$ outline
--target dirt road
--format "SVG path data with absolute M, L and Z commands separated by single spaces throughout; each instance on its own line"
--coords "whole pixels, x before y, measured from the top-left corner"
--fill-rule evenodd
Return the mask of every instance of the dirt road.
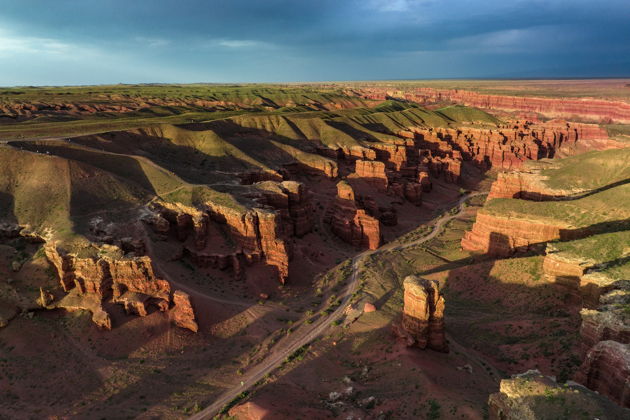
M 329 329 L 332 323 L 342 317 L 350 300 L 358 285 L 358 263 L 364 258 L 370 255 L 374 255 L 393 250 L 400 250 L 426 242 L 440 234 L 445 224 L 460 215 L 463 210 L 463 204 L 469 199 L 476 196 L 488 194 L 481 192 L 463 195 L 455 205 L 458 210 L 455 214 L 443 214 L 433 225 L 433 230 L 424 237 L 405 244 L 394 246 L 387 244 L 376 250 L 366 251 L 354 257 L 352 261 L 352 272 L 350 280 L 342 293 L 342 301 L 338 308 L 329 315 L 320 319 L 312 324 L 304 324 L 275 347 L 263 362 L 249 370 L 244 376 L 241 384 L 227 391 L 210 405 L 198 413 L 190 417 L 191 420 L 211 419 L 227 404 L 242 393 L 248 390 L 267 375 L 279 367 L 292 354 L 301 347 L 311 342 Z

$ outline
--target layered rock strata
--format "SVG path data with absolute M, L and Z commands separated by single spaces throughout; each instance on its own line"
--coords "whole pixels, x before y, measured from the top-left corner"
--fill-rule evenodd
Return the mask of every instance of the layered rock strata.
M 346 242 L 358 248 L 367 249 L 375 249 L 379 247 L 381 242 L 380 224 L 379 220 L 367 214 L 366 210 L 358 208 L 353 189 L 346 181 L 341 181 L 337 184 L 338 194 L 325 217 L 325 221 L 330 224 L 331 229 L 333 233 Z
M 620 405 L 626 407 L 630 407 L 630 344 L 626 344 L 611 340 L 601 341 L 588 351 L 587 355 L 576 376 L 576 380 L 591 389 L 609 397 Z
M 408 344 L 423 349 L 427 348 L 443 352 L 448 351 L 444 330 L 444 315 L 445 301 L 439 290 L 439 285 L 436 281 L 424 279 L 418 276 L 412 275 L 405 278 L 403 282 L 404 292 L 404 305 L 402 319 L 402 330 L 407 334 Z
M 174 230 L 180 240 L 185 241 L 192 233 L 194 245 L 186 249 L 194 262 L 202 266 L 210 266 L 222 269 L 231 268 L 236 278 L 241 275 L 241 261 L 250 264 L 261 261 L 275 269 L 279 281 L 284 283 L 289 275 L 289 266 L 290 250 L 282 236 L 302 236 L 312 229 L 312 221 L 309 210 L 310 204 L 301 184 L 283 181 L 275 191 L 269 190 L 262 194 L 264 201 L 278 206 L 279 210 L 266 208 L 238 209 L 207 201 L 205 210 L 160 202 L 153 202 L 150 214 L 145 216 L 143 220 L 154 228 L 156 232 L 168 232 Z M 225 227 L 232 243 L 227 243 L 217 230 Z M 290 225 L 281 222 L 283 218 L 292 221 Z M 282 227 L 290 226 L 285 232 Z M 210 237 L 214 233 L 217 237 Z
M 551 98 L 528 96 L 491 95 L 457 89 L 414 88 L 402 90 L 393 90 L 386 88 L 370 88 L 356 91 L 363 98 L 378 100 L 384 100 L 388 98 L 396 98 L 421 103 L 431 103 L 448 101 L 469 106 L 493 110 L 516 111 L 542 114 L 548 117 L 557 118 L 580 118 L 585 120 L 624 123 L 630 123 L 630 103 L 592 98 Z
M 615 283 L 611 291 L 601 296 L 600 305 L 597 309 L 582 309 L 581 313 L 582 321 L 580 332 L 583 362 L 575 376 L 575 380 L 600 393 L 607 396 L 622 406 L 630 407 L 630 318 L 626 310 L 630 305 L 630 286 L 626 280 Z
M 494 215 L 480 210 L 477 214 L 476 220 L 471 230 L 466 232 L 461 242 L 462 249 L 481 252 L 496 256 L 509 256 L 516 250 L 530 250 L 537 249 L 544 250 L 546 242 L 559 239 L 572 239 L 570 231 L 566 229 L 568 225 L 562 224 L 557 226 L 515 218 Z M 575 238 L 580 237 L 576 234 Z
M 378 161 L 373 161 L 357 160 L 355 163 L 355 176 L 363 179 L 373 185 L 380 191 L 386 191 L 388 185 L 388 181 L 385 169 L 385 163 Z
M 123 305 L 127 313 L 146 317 L 148 308 L 151 304 L 161 311 L 169 311 L 171 290 L 169 282 L 156 277 L 149 257 L 125 257 L 118 248 L 105 246 L 98 249 L 95 255 L 83 257 L 66 252 L 55 244 L 46 244 L 45 249 L 46 256 L 56 269 L 62 289 L 70 293 L 54 306 L 70 310 L 85 309 L 92 311 L 94 323 L 108 330 L 112 327 L 111 317 L 104 308 L 103 304 L 109 301 Z M 180 306 L 185 298 L 180 297 Z

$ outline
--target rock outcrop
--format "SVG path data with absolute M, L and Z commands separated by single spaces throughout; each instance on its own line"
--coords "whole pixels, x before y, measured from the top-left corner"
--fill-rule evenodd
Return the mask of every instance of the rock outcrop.
M 583 362 L 575 376 L 575 380 L 594 390 L 599 392 L 626 407 L 630 407 L 630 318 L 626 310 L 630 305 L 630 287 L 627 280 L 623 280 L 614 284 L 613 289 L 600 297 L 600 306 L 596 309 L 583 309 L 580 313 L 582 320 L 580 331 L 581 343 L 581 352 L 583 356 Z
M 106 329 L 111 329 L 112 325 L 110 316 L 104 308 L 103 304 L 109 301 L 123 305 L 127 313 L 146 317 L 150 304 L 162 311 L 168 310 L 170 303 L 170 284 L 165 280 L 159 279 L 154 274 L 150 258 L 146 256 L 136 257 L 125 257 L 119 247 L 105 246 L 88 250 L 89 257 L 66 252 L 55 244 L 51 243 L 45 246 L 46 256 L 56 269 L 63 290 L 70 293 L 54 306 L 71 310 L 84 309 L 92 312 L 94 323 Z
M 457 162 L 464 160 L 474 162 L 477 166 L 487 169 L 491 168 L 504 169 L 519 169 L 525 161 L 555 157 L 558 153 L 572 154 L 575 149 L 599 150 L 611 147 L 618 147 L 617 143 L 609 141 L 607 132 L 597 125 L 554 121 L 539 124 L 518 121 L 514 123 L 492 129 L 478 128 L 428 128 L 412 127 L 419 149 L 429 151 L 432 158 L 450 158 Z M 445 165 L 437 159 L 434 171 Z M 456 166 L 450 170 L 456 173 Z
M 553 98 L 526 96 L 492 95 L 457 89 L 411 88 L 403 90 L 395 90 L 375 87 L 356 91 L 362 97 L 372 99 L 396 98 L 421 103 L 437 103 L 447 101 L 485 109 L 537 113 L 553 118 L 578 118 L 586 120 L 625 123 L 630 123 L 630 103 L 610 100 L 591 98 Z
M 589 350 L 575 378 L 579 382 L 591 389 L 609 397 L 620 405 L 626 407 L 630 407 L 630 344 L 610 340 L 599 342 Z
M 567 226 L 563 224 L 558 226 L 551 225 L 538 222 L 509 217 L 499 216 L 488 213 L 482 209 L 477 213 L 477 217 L 472 229 L 464 234 L 461 243 L 462 249 L 481 252 L 496 256 L 509 256 L 516 250 L 531 250 L 537 248 L 544 250 L 546 242 L 566 237 L 563 233 Z
M 282 236 L 290 236 L 307 233 L 313 227 L 309 212 L 310 204 L 300 183 L 282 182 L 276 191 L 266 190 L 267 194 L 261 193 L 267 202 L 279 206 L 279 210 L 262 208 L 243 209 L 231 207 L 212 202 L 206 202 L 204 210 L 160 202 L 155 202 L 143 220 L 159 232 L 174 230 L 180 240 L 185 241 L 192 234 L 194 238 L 192 245 L 185 249 L 197 265 L 216 267 L 222 269 L 231 268 L 237 278 L 241 275 L 241 259 L 250 264 L 260 261 L 275 268 L 279 282 L 284 283 L 289 275 L 289 257 L 290 251 Z M 228 242 L 217 231 L 225 226 L 230 237 Z M 290 220 L 290 225 L 281 222 L 284 214 L 285 220 Z M 171 225 L 167 230 L 165 221 Z M 284 231 L 283 227 L 291 226 Z M 216 236 L 210 237 L 214 231 Z
M 546 187 L 537 172 L 504 174 L 494 183 L 487 207 L 478 212 L 477 219 L 471 231 L 466 233 L 462 241 L 462 247 L 471 250 L 480 250 L 496 256 L 507 256 L 516 250 L 528 250 L 535 249 L 546 252 L 543 264 L 544 279 L 568 291 L 567 297 L 571 296 L 584 307 L 581 311 L 580 348 L 583 362 L 575 378 L 579 382 L 624 406 L 630 407 L 630 319 L 625 308 L 630 307 L 630 289 L 627 278 L 629 259 L 629 232 L 624 230 L 624 224 L 600 223 L 601 227 L 591 226 L 578 228 L 562 221 L 562 217 L 528 217 L 527 212 L 519 214 L 520 209 L 532 203 L 512 199 L 518 198 L 534 201 L 580 200 L 584 190 L 579 188 L 577 198 L 569 192 Z M 615 173 L 612 178 L 599 181 L 605 192 L 607 184 L 617 186 L 619 175 Z M 573 175 L 573 183 L 579 186 L 588 185 L 598 194 L 599 184 L 587 184 Z M 500 208 L 501 212 L 493 214 L 493 204 L 516 204 Z M 605 154 L 594 158 L 610 162 L 610 154 Z M 548 210 L 555 207 L 542 207 Z M 561 210 L 555 214 L 563 215 Z
M 388 184 L 388 179 L 385 170 L 385 163 L 378 161 L 357 160 L 355 163 L 355 171 L 354 176 L 358 177 L 375 186 L 379 191 L 386 191 Z
M 445 301 L 439 290 L 439 285 L 436 281 L 424 279 L 418 276 L 412 275 L 405 278 L 403 282 L 404 292 L 404 305 L 401 324 L 403 333 L 407 335 L 408 345 L 416 346 L 422 349 L 427 348 L 443 352 L 448 351 L 444 330 L 444 313 Z
M 170 315 L 175 325 L 196 332 L 198 331 L 198 325 L 196 321 L 189 294 L 177 289 L 173 294 L 173 306 L 170 310 Z
M 539 173 L 535 171 L 521 171 L 499 172 L 497 175 L 497 180 L 492 184 L 488 199 L 501 198 L 513 198 L 537 201 L 542 201 L 563 200 L 569 198 L 579 192 L 553 189 L 545 185 Z
M 619 407 L 603 397 L 577 384 L 558 385 L 553 378 L 541 375 L 539 371 L 533 370 L 501 380 L 499 392 L 490 395 L 488 402 L 488 414 L 490 420 L 531 420 L 563 418 L 567 419 L 582 418 L 597 418 L 601 420 L 610 420 L 626 418 L 630 417 L 630 410 Z
M 338 193 L 333 204 L 325 218 L 325 221 L 330 224 L 333 233 L 346 242 L 358 248 L 367 249 L 375 249 L 380 246 L 381 240 L 380 225 L 379 220 L 367 214 L 365 209 L 358 209 L 353 189 L 346 181 L 340 181 L 337 185 Z

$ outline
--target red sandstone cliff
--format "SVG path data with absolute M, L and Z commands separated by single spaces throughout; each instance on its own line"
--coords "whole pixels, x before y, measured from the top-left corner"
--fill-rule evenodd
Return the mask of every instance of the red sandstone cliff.
M 423 349 L 428 348 L 439 351 L 447 352 L 448 348 L 444 333 L 444 311 L 445 301 L 440 292 L 438 282 L 421 278 L 417 276 L 408 276 L 403 280 L 404 292 L 404 305 L 402 319 L 402 328 L 408 336 L 409 345 L 414 345 Z
M 381 238 L 379 220 L 367 214 L 365 210 L 357 208 L 354 193 L 351 186 L 346 181 L 342 181 L 337 184 L 338 192 L 337 196 L 325 220 L 330 224 L 332 232 L 346 242 L 358 248 L 376 249 L 380 246 Z
M 538 222 L 509 217 L 492 215 L 482 209 L 477 214 L 477 218 L 470 231 L 465 232 L 461 245 L 464 250 L 477 251 L 496 256 L 509 256 L 516 250 L 526 250 L 552 240 L 562 238 L 566 225 L 555 226 Z
M 355 172 L 353 175 L 364 180 L 369 183 L 375 186 L 378 190 L 385 191 L 388 185 L 388 179 L 385 170 L 385 163 L 378 161 L 373 161 L 357 160 L 355 163 Z
M 281 235 L 303 234 L 311 229 L 312 221 L 308 213 L 309 205 L 303 189 L 296 183 L 288 182 L 279 184 L 278 190 L 280 197 L 272 192 L 263 195 L 267 200 L 281 207 L 279 211 L 255 208 L 249 210 L 232 208 L 213 202 L 207 202 L 205 211 L 181 205 L 174 205 L 162 202 L 152 204 L 152 213 L 143 219 L 155 229 L 164 232 L 174 228 L 179 239 L 184 241 L 192 233 L 194 237 L 194 247 L 188 247 L 187 251 L 195 263 L 202 266 L 212 266 L 222 269 L 231 268 L 237 278 L 241 273 L 241 260 L 250 263 L 261 261 L 275 268 L 279 281 L 284 283 L 289 275 L 289 258 L 290 250 Z M 230 244 L 214 229 L 210 229 L 210 224 L 225 225 L 234 244 Z M 292 221 L 292 228 L 285 232 L 281 229 L 282 209 L 286 218 Z M 165 221 L 172 223 L 167 230 Z
M 499 392 L 491 394 L 488 400 L 488 415 L 490 420 L 513 420 L 560 419 L 595 418 L 613 420 L 626 418 L 630 417 L 630 411 L 616 405 L 607 399 L 581 386 L 573 384 L 558 384 L 553 377 L 543 376 L 538 370 L 531 370 L 521 374 L 513 375 L 510 379 L 501 379 Z
M 420 103 L 442 102 L 447 101 L 479 108 L 532 113 L 539 113 L 551 118 L 581 119 L 600 122 L 601 121 L 624 123 L 630 123 L 630 103 L 625 102 L 591 98 L 553 98 L 526 96 L 492 95 L 463 90 L 451 89 L 413 88 L 396 91 L 386 88 L 370 88 L 358 90 L 360 96 L 370 99 L 384 100 L 389 97 L 397 98 Z
M 56 269 L 62 288 L 70 294 L 62 299 L 56 306 L 68 309 L 87 309 L 93 313 L 93 321 L 103 328 L 111 329 L 111 317 L 104 308 L 103 303 L 109 301 L 123 305 L 127 313 L 146 317 L 148 305 L 155 305 L 161 312 L 169 309 L 171 288 L 168 282 L 156 277 L 149 257 L 124 257 L 116 247 L 103 247 L 98 250 L 97 256 L 80 257 L 75 254 L 68 254 L 54 244 L 47 244 L 45 248 L 46 256 Z M 179 298 L 180 306 L 185 298 Z

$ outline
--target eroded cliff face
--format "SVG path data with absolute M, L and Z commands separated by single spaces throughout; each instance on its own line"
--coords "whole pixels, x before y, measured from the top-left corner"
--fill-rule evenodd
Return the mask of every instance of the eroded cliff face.
M 388 184 L 388 179 L 385 170 L 385 163 L 378 161 L 373 161 L 357 160 L 355 163 L 355 176 L 365 180 L 375 186 L 379 190 L 386 191 Z
M 630 407 L 630 318 L 626 309 L 630 304 L 630 288 L 626 281 L 622 280 L 611 284 L 607 293 L 601 295 L 597 309 L 583 309 L 580 313 L 582 320 L 580 331 L 581 343 L 581 352 L 583 356 L 583 362 L 575 376 L 575 380 L 596 391 L 607 396 L 622 406 Z
M 600 305 L 600 301 L 603 296 L 620 287 L 617 280 L 598 270 L 600 267 L 605 266 L 599 261 L 589 258 L 583 258 L 564 252 L 559 251 L 553 243 L 547 245 L 545 255 L 543 262 L 543 270 L 545 278 L 549 282 L 564 286 L 570 291 L 575 293 L 581 301 L 583 306 L 590 309 L 597 309 Z
M 478 212 L 476 220 L 471 230 L 464 233 L 461 243 L 462 249 L 481 252 L 496 256 L 509 256 L 517 250 L 525 251 L 534 249 L 543 250 L 547 242 L 561 238 L 568 225 L 560 224 L 556 226 L 540 222 L 525 220 L 517 218 L 499 216 L 487 213 L 483 209 Z
M 601 149 L 618 146 L 613 142 L 608 142 L 607 132 L 597 125 L 558 121 L 552 121 L 544 123 L 534 123 L 527 121 L 517 121 L 492 129 L 466 127 L 456 128 L 441 128 L 431 129 L 416 127 L 411 128 L 420 142 L 422 149 L 428 149 L 435 155 L 443 157 L 451 157 L 458 161 L 462 159 L 472 161 L 482 168 L 513 169 L 521 168 L 523 161 L 554 157 L 559 153 L 572 154 L 580 144 L 583 149 Z
M 325 217 L 325 221 L 330 224 L 331 229 L 333 233 L 346 242 L 358 248 L 367 249 L 375 249 L 379 247 L 381 242 L 380 224 L 379 220 L 367 214 L 366 210 L 358 208 L 352 187 L 345 181 L 341 181 L 337 184 L 338 194 Z
M 127 313 L 146 317 L 151 304 L 161 311 L 168 311 L 171 303 L 171 289 L 168 281 L 155 277 L 150 258 L 146 256 L 125 257 L 119 248 L 112 246 L 104 246 L 94 250 L 97 254 L 83 257 L 66 252 L 54 243 L 45 245 L 46 256 L 55 268 L 62 287 L 68 294 L 52 306 L 72 310 L 84 309 L 92 312 L 94 322 L 102 328 L 112 329 L 111 317 L 104 307 L 104 303 L 111 302 L 123 305 Z M 185 297 L 179 299 L 181 306 Z
M 420 103 L 432 103 L 448 101 L 479 108 L 509 111 L 516 111 L 541 114 L 553 118 L 578 118 L 586 120 L 625 123 L 630 123 L 630 104 L 625 102 L 590 98 L 551 98 L 528 96 L 492 95 L 457 89 L 414 88 L 395 91 L 388 88 L 365 88 L 357 91 L 361 97 L 378 100 L 384 100 L 389 97 L 403 99 Z
M 621 406 L 630 407 L 630 344 L 611 340 L 608 340 L 599 342 L 589 350 L 575 378 L 579 382 L 591 389 L 610 398 Z
M 402 317 L 402 333 L 406 334 L 408 345 L 416 346 L 422 349 L 427 348 L 443 352 L 448 352 L 448 346 L 446 342 L 444 331 L 444 315 L 445 301 L 439 290 L 439 285 L 436 281 L 424 279 L 418 276 L 412 275 L 405 278 L 403 282 L 404 292 L 404 305 Z
M 291 253 L 286 238 L 303 236 L 312 230 L 313 222 L 309 193 L 301 183 L 290 181 L 277 182 L 266 181 L 254 184 L 259 190 L 253 198 L 261 205 L 250 209 L 235 208 L 208 201 L 201 209 L 158 201 L 152 203 L 148 213 L 143 219 L 156 232 L 164 234 L 174 232 L 179 240 L 186 243 L 186 250 L 195 264 L 222 269 L 231 269 L 235 277 L 239 278 L 247 265 L 262 261 L 267 265 L 273 267 L 280 282 L 284 283 L 289 276 L 289 261 Z

